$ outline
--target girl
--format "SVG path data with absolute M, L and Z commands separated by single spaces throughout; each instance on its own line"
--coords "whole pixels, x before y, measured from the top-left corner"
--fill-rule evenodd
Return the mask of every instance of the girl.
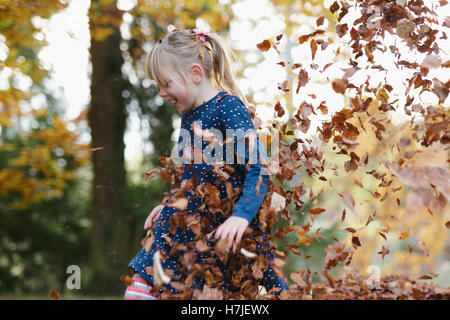
M 221 182 L 212 165 L 192 163 L 192 154 L 183 149 L 183 157 L 187 156 L 191 163 L 185 163 L 180 182 L 194 181 L 194 188 L 208 183 L 214 185 L 220 192 L 220 199 L 226 199 L 230 194 L 229 185 L 240 193 L 230 215 L 224 215 L 222 209 L 213 207 L 210 200 L 205 205 L 190 190 L 184 193 L 189 203 L 184 211 L 168 205 L 158 205 L 150 214 L 145 223 L 144 229 L 156 225 L 154 240 L 150 248 L 143 248 L 128 265 L 133 271 L 133 284 L 127 287 L 124 299 L 156 299 L 157 295 L 151 290 L 154 283 L 153 263 L 155 254 L 162 254 L 165 259 L 161 266 L 170 274 L 172 279 L 180 278 L 181 258 L 186 265 L 186 258 L 172 252 L 175 244 L 188 244 L 199 234 L 178 226 L 174 226 L 176 214 L 199 214 L 209 222 L 204 225 L 208 230 L 213 230 L 216 241 L 226 239 L 229 247 L 240 242 L 248 226 L 259 234 L 262 240 L 254 248 L 256 252 L 263 253 L 270 263 L 263 276 L 262 283 L 267 289 L 278 294 L 287 289 L 287 283 L 278 276 L 271 267 L 272 251 L 266 249 L 269 245 L 256 215 L 267 191 L 269 178 L 262 165 L 255 163 L 248 153 L 240 153 L 241 159 L 245 157 L 245 164 L 239 163 L 235 155 L 226 161 L 232 168 L 225 181 Z M 227 130 L 241 130 L 245 132 L 256 132 L 254 124 L 244 103 L 245 99 L 236 85 L 231 67 L 230 52 L 217 35 L 189 30 L 175 30 L 167 35 L 156 44 L 148 56 L 146 69 L 149 78 L 157 82 L 160 96 L 171 102 L 182 115 L 182 128 L 193 139 L 195 128 L 200 122 L 201 130 L 219 130 L 225 138 Z M 200 288 L 205 284 L 201 276 L 193 281 L 192 288 Z M 228 274 L 225 269 L 230 266 L 224 261 L 217 261 L 222 274 Z M 231 282 L 225 275 L 222 288 Z M 195 258 L 197 262 L 202 261 L 202 254 L 198 254 Z M 178 291 L 169 284 L 165 286 L 176 293 Z M 233 136 L 233 143 L 237 144 L 239 139 Z M 202 143 L 202 151 L 209 145 Z M 168 239 L 168 234 L 173 234 L 172 238 Z M 172 187 L 171 196 L 176 190 Z M 256 135 L 257 147 L 259 141 Z M 179 145 L 182 138 L 180 134 Z

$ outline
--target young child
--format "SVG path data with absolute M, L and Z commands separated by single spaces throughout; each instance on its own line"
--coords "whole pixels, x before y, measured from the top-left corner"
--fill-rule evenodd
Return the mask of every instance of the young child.
M 256 132 L 252 119 L 244 103 L 245 99 L 236 85 L 231 66 L 230 52 L 218 35 L 189 30 L 175 30 L 167 35 L 156 44 L 148 56 L 146 71 L 149 77 L 157 82 L 160 96 L 171 102 L 182 115 L 181 129 L 191 133 L 190 138 L 194 137 L 194 127 L 200 123 L 201 130 L 219 130 L 225 138 L 227 130 L 241 130 L 245 132 Z M 260 224 L 256 215 L 263 201 L 268 188 L 269 177 L 263 167 L 253 159 L 249 159 L 249 153 L 240 153 L 245 160 L 244 164 L 234 157 L 225 160 L 235 169 L 226 181 L 216 184 L 218 176 L 213 172 L 211 164 L 186 164 L 180 181 L 194 180 L 199 184 L 212 183 L 219 189 L 221 199 L 227 198 L 227 185 L 231 185 L 234 190 L 243 190 L 233 208 L 232 214 L 228 217 L 216 215 L 203 206 L 200 214 L 210 215 L 216 240 L 227 239 L 229 245 L 240 242 L 248 225 L 254 230 L 261 230 Z M 148 268 L 153 266 L 154 255 L 158 250 L 166 257 L 162 264 L 164 270 L 171 270 L 172 277 L 179 274 L 180 256 L 171 254 L 167 244 L 167 236 L 173 214 L 187 211 L 191 213 L 196 212 L 201 203 L 189 191 L 185 194 L 189 201 L 186 209 L 181 211 L 171 206 L 160 205 L 154 208 L 145 222 L 145 229 L 156 225 L 153 243 L 150 250 L 142 249 L 128 265 L 134 272 L 132 279 L 134 283 L 126 288 L 125 299 L 157 299 L 157 295 L 150 293 L 155 280 Z M 261 280 L 267 291 L 271 290 L 277 294 L 288 288 L 287 282 L 276 275 L 270 264 Z M 187 232 L 178 227 L 170 243 L 186 243 L 194 240 L 195 234 Z M 257 145 L 255 150 L 261 151 L 257 135 Z M 267 255 L 273 260 L 273 254 L 270 250 Z M 201 289 L 201 280 L 196 286 Z M 167 287 L 176 292 L 168 283 Z M 203 142 L 202 149 L 208 145 Z M 261 250 L 261 244 L 255 250 Z M 233 143 L 238 143 L 235 136 Z M 193 158 L 191 152 L 189 160 Z

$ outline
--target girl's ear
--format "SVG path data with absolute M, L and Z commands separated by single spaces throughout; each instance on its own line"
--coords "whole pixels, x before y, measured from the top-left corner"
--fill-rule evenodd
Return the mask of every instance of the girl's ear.
M 198 64 L 195 64 L 195 63 L 191 65 L 190 70 L 192 81 L 196 84 L 200 84 L 202 80 L 204 75 L 202 67 Z

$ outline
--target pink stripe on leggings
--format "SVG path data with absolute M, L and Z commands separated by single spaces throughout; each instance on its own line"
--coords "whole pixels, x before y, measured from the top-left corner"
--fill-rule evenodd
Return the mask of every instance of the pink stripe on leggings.
M 152 289 L 152 286 L 141 276 L 137 273 L 132 276 L 133 284 L 127 287 L 124 298 L 126 300 L 157 300 L 157 296 L 149 291 Z

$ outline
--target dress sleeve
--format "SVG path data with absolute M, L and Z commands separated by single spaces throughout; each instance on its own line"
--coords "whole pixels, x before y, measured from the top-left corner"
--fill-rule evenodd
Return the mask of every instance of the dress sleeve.
M 224 139 L 233 136 L 233 148 L 227 147 L 233 150 L 237 157 L 241 159 L 238 163 L 246 168 L 244 184 L 241 196 L 235 205 L 232 216 L 241 217 L 247 219 L 250 224 L 259 209 L 267 191 L 270 178 L 263 166 L 258 161 L 262 157 L 267 161 L 267 156 L 264 149 L 260 145 L 259 139 L 251 117 L 244 103 L 238 97 L 230 95 L 224 98 L 219 108 L 221 126 L 224 133 Z M 249 147 L 252 144 L 245 145 L 245 137 L 252 133 L 256 139 L 256 143 L 251 151 Z M 229 162 L 228 158 L 234 159 L 234 157 L 226 157 L 227 163 Z M 228 136 L 226 132 L 227 128 L 229 131 Z M 248 164 L 251 160 L 250 166 Z

